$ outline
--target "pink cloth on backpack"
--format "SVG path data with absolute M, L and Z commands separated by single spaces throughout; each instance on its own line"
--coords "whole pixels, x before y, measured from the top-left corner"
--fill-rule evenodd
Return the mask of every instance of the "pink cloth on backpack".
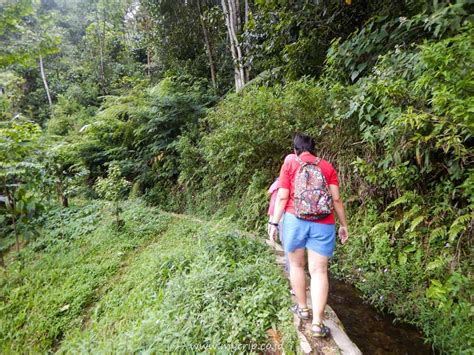
M 280 189 L 280 184 L 278 178 L 270 187 L 268 191 L 271 195 L 269 207 L 268 211 L 268 215 L 271 216 L 272 216 L 274 212 L 274 208 L 278 191 L 279 187 Z

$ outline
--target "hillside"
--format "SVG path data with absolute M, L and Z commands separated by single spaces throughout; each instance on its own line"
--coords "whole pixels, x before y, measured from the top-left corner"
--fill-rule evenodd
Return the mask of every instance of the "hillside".
M 348 243 L 337 246 L 330 265 L 331 275 L 359 289 L 371 306 L 419 329 L 430 346 L 444 353 L 474 353 L 473 267 L 474 251 L 474 2 L 467 0 L 268 1 L 258 0 L 23 0 L 0 2 L 0 187 L 1 345 L 4 351 L 19 352 L 23 343 L 34 350 L 67 352 L 85 350 L 164 351 L 166 347 L 197 343 L 216 347 L 225 344 L 266 345 L 268 329 L 282 330 L 288 349 L 295 347 L 294 333 L 283 331 L 290 325 L 289 300 L 284 280 L 261 241 L 250 236 L 266 234 L 269 186 L 279 174 L 285 157 L 292 153 L 295 133 L 304 133 L 315 139 L 315 154 L 334 165 L 348 217 Z
M 271 344 L 266 331 L 270 329 L 280 332 L 285 329 L 284 347 L 289 351 L 296 349 L 287 282 L 264 243 L 240 231 L 228 222 L 205 222 L 188 217 L 166 213 L 137 201 L 130 201 L 124 213 L 124 226 L 118 231 L 108 210 L 108 204 L 98 201 L 85 207 L 73 206 L 66 210 L 59 209 L 50 212 L 40 238 L 23 249 L 21 258 L 7 257 L 8 267 L 1 272 L 0 285 L 1 318 L 0 341 L 4 353 L 28 351 L 33 352 L 145 352 L 194 351 L 193 345 L 208 351 L 239 346 L 248 351 Z

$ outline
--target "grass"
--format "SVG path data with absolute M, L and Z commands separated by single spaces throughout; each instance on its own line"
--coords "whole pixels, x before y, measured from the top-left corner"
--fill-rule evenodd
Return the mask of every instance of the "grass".
M 269 344 L 267 330 L 273 329 L 283 334 L 283 343 L 288 352 L 296 349 L 296 339 L 291 324 L 292 318 L 288 308 L 290 301 L 285 280 L 264 243 L 238 230 L 228 222 L 201 222 L 190 217 L 168 214 L 135 201 L 128 203 L 123 218 L 126 224 L 119 231 L 115 228 L 104 202 L 95 202 L 82 207 L 52 211 L 47 219 L 39 239 L 31 243 L 17 256 L 11 254 L 7 261 L 7 268 L 0 277 L 0 339 L 2 352 L 19 352 L 27 350 L 34 352 L 56 351 L 61 352 L 116 352 L 213 351 L 220 352 L 234 348 L 246 352 Z

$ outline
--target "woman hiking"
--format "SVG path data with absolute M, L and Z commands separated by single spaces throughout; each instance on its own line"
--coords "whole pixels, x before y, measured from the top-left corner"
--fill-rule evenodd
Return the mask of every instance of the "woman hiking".
M 290 281 L 296 297 L 297 303 L 292 307 L 292 311 L 301 319 L 305 320 L 310 318 L 306 294 L 305 261 L 305 248 L 308 255 L 308 267 L 311 278 L 310 288 L 311 292 L 313 316 L 311 330 L 313 335 L 319 337 L 326 337 L 329 333 L 329 328 L 323 324 L 324 312 L 328 294 L 328 260 L 333 254 L 336 236 L 334 210 L 340 222 L 339 235 L 342 244 L 348 240 L 348 231 L 344 208 L 339 191 L 339 185 L 336 171 L 330 163 L 325 160 L 316 157 L 314 140 L 308 135 L 297 133 L 293 141 L 294 154 L 287 155 L 280 171 L 279 181 L 280 187 L 277 195 L 274 212 L 268 225 L 268 234 L 271 240 L 275 240 L 280 219 L 284 213 L 282 232 L 285 239 L 284 248 L 289 257 L 290 269 Z

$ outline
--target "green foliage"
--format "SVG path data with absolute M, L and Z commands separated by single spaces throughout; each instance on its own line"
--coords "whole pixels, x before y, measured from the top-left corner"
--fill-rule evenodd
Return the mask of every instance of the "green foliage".
M 39 126 L 31 122 L 11 121 L 2 121 L 0 127 L 1 150 L 0 160 L 2 164 L 1 179 L 13 176 L 18 176 L 27 172 L 27 169 L 33 165 L 34 152 L 38 147 L 38 139 L 41 131 Z
M 4 40 L 19 36 L 25 25 L 25 17 L 30 15 L 34 12 L 32 0 L 22 0 L 20 1 L 5 1 L 0 4 L 0 39 Z M 8 64 L 26 59 L 27 57 L 23 51 L 19 50 L 19 48 L 12 48 L 9 46 L 2 46 L 0 53 L 0 67 L 4 67 Z
M 104 174 L 104 169 L 107 163 L 115 161 L 119 164 L 125 177 L 136 182 L 138 192 L 147 192 L 147 197 L 156 203 L 164 203 L 169 200 L 169 195 L 174 188 L 178 175 L 178 154 L 175 147 L 177 139 L 180 135 L 196 126 L 199 118 L 204 116 L 207 107 L 213 104 L 215 97 L 209 94 L 205 82 L 189 77 L 168 77 L 152 88 L 137 87 L 127 95 L 107 97 L 95 118 L 80 128 L 70 132 L 69 137 L 73 145 L 71 149 L 76 161 L 80 161 L 90 173 L 89 179 L 93 181 Z
M 33 230 L 29 220 L 55 189 L 65 207 L 69 197 L 85 191 L 90 196 L 95 182 L 103 196 L 114 201 L 117 221 L 120 182 L 133 181 L 133 193 L 167 209 L 230 217 L 249 231 L 262 226 L 268 201 L 267 186 L 273 181 L 297 131 L 304 131 L 316 137 L 318 154 L 335 165 L 349 207 L 353 239 L 339 251 L 332 271 L 356 284 L 372 303 L 421 328 L 427 337 L 440 351 L 472 352 L 471 272 L 474 194 L 472 96 L 473 91 L 472 6 L 468 1 L 298 2 L 266 1 L 249 2 L 251 12 L 241 40 L 250 76 L 259 76 L 239 93 L 227 95 L 216 105 L 216 92 L 223 93 L 232 83 L 232 69 L 222 11 L 217 1 L 143 1 L 139 6 L 118 0 L 62 1 L 0 5 L 0 38 L 8 44 L 0 53 L 0 64 L 11 64 L 0 76 L 0 112 L 1 176 L 9 210 L 0 216 L 9 233 L 13 226 L 26 235 Z M 286 320 L 282 283 L 262 246 L 225 224 L 215 230 L 205 223 L 165 216 L 140 204 L 124 211 L 122 228 L 113 228 L 96 214 L 106 206 L 98 202 L 92 208 L 55 210 L 45 215 L 43 235 L 13 259 L 15 275 L 2 290 L 15 290 L 0 328 L 4 346 L 19 351 L 22 338 L 35 350 L 46 351 L 63 339 L 63 352 L 94 351 L 163 352 L 171 342 L 185 345 L 193 339 L 213 349 L 230 343 L 265 344 L 264 330 Z M 217 88 L 208 88 L 209 62 L 201 26 L 207 27 L 212 58 L 217 66 Z M 51 110 L 45 103 L 44 87 L 36 61 L 41 53 L 54 104 Z M 25 270 L 49 270 L 30 289 Z M 22 118 L 45 123 L 47 148 L 36 125 Z M 140 254 L 144 247 L 143 262 L 134 263 L 132 251 Z M 134 300 L 127 297 L 129 289 L 140 295 Z M 60 285 L 65 276 L 65 293 L 58 294 Z M 116 271 L 130 266 L 130 276 Z M 166 230 L 157 244 L 152 237 Z M 10 245 L 7 239 L 0 241 L 5 251 Z
M 229 215 L 250 229 L 261 226 L 268 201 L 266 189 L 276 175 L 285 155 L 290 153 L 291 139 L 295 131 L 305 131 L 317 137 L 317 153 L 335 164 L 345 194 L 350 202 L 350 215 L 354 236 L 351 242 L 338 252 L 335 270 L 340 276 L 353 280 L 368 296 L 373 303 L 391 310 L 398 318 L 418 325 L 435 345 L 443 350 L 466 351 L 472 348 L 471 312 L 468 306 L 472 286 L 469 282 L 469 260 L 472 248 L 472 164 L 472 77 L 472 25 L 466 25 L 454 36 L 440 40 L 431 40 L 405 50 L 399 48 L 380 57 L 372 71 L 352 85 L 344 87 L 330 76 L 319 82 L 306 79 L 274 87 L 250 87 L 240 94 L 229 95 L 201 121 L 201 130 L 182 137 L 178 145 L 182 164 L 180 180 L 188 194 L 192 194 L 198 211 Z M 441 330 L 449 324 L 456 338 Z
M 289 84 L 285 87 L 249 87 L 243 95 L 237 94 L 230 95 L 208 114 L 205 120 L 201 121 L 201 140 L 196 142 L 200 135 L 183 136 L 178 144 L 178 148 L 181 154 L 181 172 L 180 181 L 184 182 L 188 193 L 194 193 L 198 190 L 202 191 L 201 196 L 196 202 L 201 204 L 198 209 L 214 212 L 230 203 L 235 203 L 236 209 L 227 211 L 235 217 L 244 216 L 247 227 L 252 228 L 259 224 L 264 216 L 266 201 L 266 190 L 277 174 L 284 157 L 291 152 L 290 148 L 293 135 L 298 131 L 306 131 L 320 138 L 317 145 L 321 151 L 321 155 L 331 160 L 335 152 L 342 152 L 350 146 L 352 127 L 334 121 L 332 117 L 333 112 L 347 105 L 346 99 L 338 86 L 329 91 L 312 80 L 304 80 Z M 333 139 L 338 134 L 345 139 Z
M 42 167 L 38 160 L 37 154 L 41 147 L 39 143 L 40 128 L 31 122 L 11 121 L 1 121 L 0 126 L 0 184 L 4 206 L 0 211 L 0 216 L 3 222 L 2 228 L 6 237 L 12 231 L 16 238 L 17 251 L 19 248 L 19 236 L 27 240 L 32 236 L 33 232 L 28 226 L 30 219 L 42 208 L 40 190 L 41 192 L 43 182 L 41 174 Z M 6 248 L 7 244 L 2 246 Z M 0 252 L 4 253 L 2 248 Z
M 354 282 L 372 304 L 381 309 L 388 309 L 400 320 L 407 321 L 421 328 L 427 338 L 431 340 L 437 348 L 456 353 L 469 353 L 474 345 L 473 341 L 472 308 L 469 299 L 473 291 L 467 270 L 469 261 L 460 257 L 442 227 L 434 228 L 430 231 L 426 226 L 426 222 L 418 223 L 419 218 L 409 217 L 410 212 L 419 208 L 421 201 L 415 204 L 414 196 L 397 206 L 407 206 L 405 210 L 411 207 L 402 220 L 389 213 L 380 214 L 375 209 L 369 209 L 363 213 L 354 213 L 351 221 L 352 241 L 336 251 L 336 259 L 331 268 L 333 273 Z M 473 215 L 464 217 L 468 224 Z M 445 331 L 447 326 L 450 330 L 448 335 Z M 466 234 L 460 238 L 469 238 Z
M 351 103 L 351 108 L 347 114 L 356 118 L 360 126 L 362 139 L 371 149 L 365 151 L 365 155 L 353 163 L 357 171 L 364 175 L 367 183 L 384 187 L 389 191 L 388 197 L 384 190 L 385 197 L 394 198 L 400 196 L 404 191 L 418 187 L 419 191 L 425 192 L 427 188 L 436 186 L 440 198 L 449 198 L 446 194 L 449 185 L 452 190 L 452 200 L 463 193 L 454 187 L 467 178 L 467 172 L 464 168 L 472 156 L 467 144 L 470 136 L 469 121 L 469 108 L 472 104 L 467 79 L 472 73 L 472 50 L 469 44 L 472 30 L 469 26 L 461 35 L 435 43 L 422 45 L 419 52 L 395 52 L 382 57 L 373 74 L 360 80 L 355 87 L 356 92 Z M 439 175 L 445 168 L 449 174 L 443 176 Z
M 60 136 L 64 137 L 68 135 L 72 135 L 83 127 L 91 122 L 91 118 L 95 113 L 95 107 L 84 107 L 81 103 L 77 101 L 73 94 L 65 96 L 59 95 L 57 99 L 59 101 L 54 105 L 51 119 L 47 120 L 47 133 L 51 136 Z
M 95 187 L 99 195 L 103 198 L 110 201 L 116 202 L 124 199 L 124 191 L 131 185 L 128 181 L 121 177 L 120 167 L 115 164 L 110 164 L 108 171 L 108 177 L 104 178 L 99 177 L 95 183 Z
M 132 227 L 123 234 L 118 234 L 111 230 L 109 222 L 99 226 L 101 211 L 103 207 L 99 204 L 93 204 L 81 211 L 80 209 L 52 211 L 46 220 L 46 224 L 38 241 L 23 250 L 18 258 L 7 259 L 8 271 L 1 276 L 1 285 L 2 319 L 0 329 L 3 351 L 18 351 L 26 345 L 31 349 L 46 350 L 53 346 L 55 339 L 60 339 L 64 331 L 72 326 L 80 326 L 81 314 L 95 299 L 97 290 L 119 269 L 124 255 L 153 237 L 155 233 L 166 220 L 156 216 L 150 216 L 149 221 L 156 224 L 153 229 L 140 228 Z M 137 226 L 132 220 L 128 225 Z M 36 276 L 31 280 L 31 274 Z
M 160 78 L 171 75 L 180 76 L 191 76 L 203 78 L 210 82 L 210 66 L 214 65 L 216 77 L 216 91 L 222 94 L 231 88 L 233 81 L 233 66 L 231 54 L 228 47 L 229 40 L 227 34 L 223 12 L 219 1 L 213 0 L 167 0 L 159 2 L 148 0 L 142 0 L 138 15 L 141 19 L 140 23 L 144 28 L 142 41 L 149 58 L 148 70 L 154 73 Z M 210 63 L 207 43 L 209 46 L 213 64 Z M 203 33 L 205 27 L 207 35 L 207 42 Z
M 110 164 L 108 171 L 108 176 L 105 178 L 99 177 L 95 183 L 95 188 L 98 193 L 100 197 L 113 202 L 114 208 L 114 215 L 118 226 L 121 224 L 120 215 L 121 212 L 120 201 L 124 199 L 124 195 L 130 186 L 130 182 L 121 177 L 121 172 L 119 166 L 115 164 Z
M 353 86 L 354 94 L 348 115 L 359 124 L 362 143 L 367 148 L 353 163 L 354 173 L 364 180 L 358 185 L 358 194 L 370 200 L 373 205 L 357 211 L 353 204 L 353 241 L 339 251 L 337 257 L 338 265 L 334 269 L 339 275 L 353 279 L 373 303 L 381 307 L 387 307 L 399 318 L 413 323 L 422 328 L 426 336 L 440 349 L 456 352 L 469 352 L 474 346 L 469 298 L 473 291 L 470 281 L 469 260 L 472 255 L 472 219 L 474 206 L 466 188 L 472 180 L 472 171 L 469 167 L 473 159 L 471 122 L 472 90 L 469 81 L 473 74 L 472 25 L 467 25 L 457 35 L 443 40 L 427 42 L 408 51 L 396 50 L 381 57 L 371 74 L 361 79 Z M 451 329 L 449 334 L 442 330 L 447 327 Z
M 0 279 L 1 307 L 0 337 L 3 351 L 18 351 L 26 346 L 33 351 L 43 352 L 53 349 L 60 352 L 162 352 L 191 350 L 191 344 L 209 349 L 221 349 L 226 346 L 239 346 L 249 352 L 252 346 L 263 346 L 269 342 L 266 331 L 271 328 L 279 330 L 286 326 L 284 344 L 286 353 L 296 351 L 296 334 L 291 329 L 292 315 L 289 310 L 290 300 L 286 281 L 274 262 L 274 258 L 263 242 L 241 232 L 227 222 L 206 222 L 180 216 L 166 214 L 137 201 L 129 201 L 123 215 L 125 225 L 121 231 L 112 228 L 112 218 L 107 214 L 105 202 L 97 201 L 81 207 L 73 206 L 69 209 L 51 210 L 45 220 L 41 238 L 22 251 L 21 258 L 9 258 L 7 272 Z
M 269 70 L 275 75 L 294 80 L 306 75 L 318 77 L 322 71 L 327 49 L 334 38 L 347 38 L 351 33 L 364 25 L 366 21 L 375 16 L 386 16 L 390 18 L 404 14 L 410 14 L 418 9 L 410 2 L 378 1 L 353 2 L 335 1 L 331 2 L 309 1 L 255 1 L 256 5 L 243 37 L 244 44 L 248 49 L 248 62 L 259 72 Z
M 332 43 L 327 56 L 324 70 L 326 76 L 348 83 L 352 83 L 370 71 L 380 56 L 395 48 L 401 48 L 408 49 L 416 43 L 420 43 L 423 39 L 438 38 L 457 33 L 463 25 L 473 21 L 469 1 L 459 1 L 454 4 L 449 4 L 434 11 L 425 11 L 409 18 L 402 16 L 394 18 L 387 16 L 377 16 L 373 18 L 361 29 L 352 33 L 347 40 L 341 42 L 341 38 L 335 39 Z
M 39 56 L 42 56 L 44 71 L 53 103 L 61 96 L 72 98 L 87 109 L 91 106 L 99 106 L 101 99 L 98 95 L 117 94 L 129 88 L 144 78 L 143 63 L 131 53 L 135 44 L 134 39 L 136 28 L 131 17 L 126 22 L 124 16 L 129 10 L 130 3 L 118 0 L 70 1 L 25 1 L 7 1 L 5 5 L 1 5 L 2 24 L 0 30 L 0 37 L 4 45 L 0 51 L 0 65 L 18 74 L 26 83 L 22 86 L 23 96 L 20 107 L 23 114 L 36 122 L 44 123 L 48 118 L 56 116 L 45 103 L 46 94 L 39 66 Z
M 20 103 L 23 98 L 21 87 L 24 84 L 24 80 L 13 72 L 11 71 L 2 71 L 0 74 L 0 90 L 3 92 L 0 96 L 0 121 L 9 120 L 19 114 L 19 107 Z

